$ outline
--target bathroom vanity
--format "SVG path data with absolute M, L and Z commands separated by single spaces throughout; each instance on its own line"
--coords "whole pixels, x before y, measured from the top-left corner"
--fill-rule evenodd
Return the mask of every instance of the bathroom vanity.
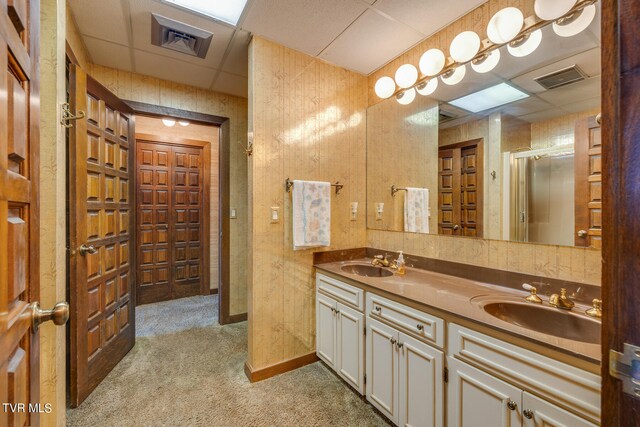
M 525 300 L 529 292 L 500 284 L 479 282 L 466 278 L 408 266 L 405 275 L 397 275 L 389 268 L 371 266 L 372 258 L 363 258 L 316 263 L 316 337 L 318 357 L 396 426 L 471 426 L 475 427 L 524 426 L 556 426 L 579 427 L 600 425 L 599 320 L 584 314 L 589 307 L 579 301 L 571 311 L 550 307 L 547 296 L 542 295 L 543 303 L 533 304 Z M 588 298 L 590 290 L 573 288 L 568 294 Z M 550 323 L 556 331 L 546 329 Z

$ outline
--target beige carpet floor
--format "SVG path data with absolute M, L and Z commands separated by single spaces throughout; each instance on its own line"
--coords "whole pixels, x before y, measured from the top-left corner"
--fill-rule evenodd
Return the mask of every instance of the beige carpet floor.
M 213 296 L 188 298 L 138 307 L 136 317 L 137 338 L 135 346 L 79 408 L 67 410 L 67 426 L 211 426 L 215 427 L 260 426 L 388 426 L 387 422 L 381 417 L 363 400 L 322 364 L 318 363 L 256 383 L 250 383 L 243 372 L 243 365 L 247 356 L 247 322 L 223 326 L 217 324 L 217 299 Z

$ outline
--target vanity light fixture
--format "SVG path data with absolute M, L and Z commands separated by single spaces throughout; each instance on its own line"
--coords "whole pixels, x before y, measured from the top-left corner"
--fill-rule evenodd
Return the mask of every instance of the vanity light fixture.
M 463 64 L 454 69 L 450 70 L 446 73 L 440 76 L 443 82 L 448 85 L 454 85 L 458 83 L 463 79 L 466 74 L 466 66 Z
M 565 37 L 570 37 L 578 34 L 587 28 L 591 23 L 595 17 L 596 13 L 596 6 L 592 4 L 583 9 L 579 10 L 568 16 L 560 19 L 553 23 L 553 30 L 558 36 Z
M 375 91 L 377 96 L 384 99 L 391 97 L 394 93 L 396 89 L 396 85 L 394 80 L 391 77 L 385 76 L 377 80 L 375 87 Z
M 430 95 L 435 92 L 438 86 L 438 80 L 437 78 L 433 78 L 431 79 L 423 82 L 416 86 L 416 91 L 421 95 L 426 96 Z
M 478 52 L 481 45 L 481 41 L 478 35 L 472 31 L 464 31 L 456 36 L 453 40 L 450 46 L 450 53 L 451 57 L 454 61 L 463 63 L 472 59 Z
M 408 88 L 415 84 L 418 78 L 418 72 L 415 66 L 408 64 L 404 64 L 398 68 L 395 74 L 395 81 L 398 86 L 402 88 Z
M 496 44 L 502 44 L 507 43 L 514 39 L 521 30 L 524 24 L 524 15 L 517 7 L 506 7 L 495 14 L 490 21 L 487 28 L 487 35 L 490 41 Z
M 498 65 L 500 58 L 500 50 L 496 49 L 487 54 L 484 55 L 471 61 L 471 66 L 473 70 L 479 73 L 486 73 L 494 69 Z
M 506 83 L 500 83 L 500 84 L 481 90 L 457 99 L 447 102 L 450 104 L 468 111 L 475 113 L 491 109 L 522 99 L 529 97 L 529 95 L 521 90 L 513 86 Z
M 179 120 L 178 123 L 179 125 L 184 127 L 189 126 L 190 122 L 185 120 Z
M 162 121 L 165 126 L 169 127 L 173 127 L 176 123 L 175 119 L 163 118 Z
M 414 88 L 410 88 L 401 92 L 396 95 L 397 101 L 402 105 L 407 105 L 411 103 L 415 99 L 416 95 L 416 91 Z
M 446 60 L 444 53 L 438 49 L 430 49 L 424 52 L 419 61 L 419 67 L 421 72 L 426 76 L 434 76 L 441 72 L 444 67 Z
M 542 20 L 551 21 L 558 19 L 568 13 L 574 6 L 578 0 L 536 0 L 534 4 L 534 10 L 536 15 Z
M 226 0 L 222 1 L 202 0 L 162 0 L 165 2 L 186 10 L 236 26 L 246 6 L 247 0 Z
M 515 40 L 511 42 L 506 46 L 510 54 L 515 57 L 522 57 L 526 56 L 530 54 L 536 50 L 540 44 L 542 39 L 542 31 L 538 29 Z

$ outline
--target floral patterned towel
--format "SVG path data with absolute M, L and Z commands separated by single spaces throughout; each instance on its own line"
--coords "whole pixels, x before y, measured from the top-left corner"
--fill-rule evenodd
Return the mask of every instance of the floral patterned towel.
M 404 203 L 404 232 L 429 233 L 429 219 L 430 215 L 429 200 L 429 190 L 424 188 L 407 188 Z
M 293 183 L 292 209 L 293 213 L 293 250 L 301 250 L 316 247 L 330 246 L 331 200 L 331 187 L 329 182 L 304 181 L 296 180 Z

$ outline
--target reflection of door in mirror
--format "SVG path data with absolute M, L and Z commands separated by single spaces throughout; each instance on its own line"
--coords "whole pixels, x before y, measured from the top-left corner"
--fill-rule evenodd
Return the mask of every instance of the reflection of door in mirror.
M 450 145 L 440 146 L 438 153 L 438 234 L 482 237 L 483 163 L 483 139 L 481 138 Z
M 597 122 L 595 115 L 581 120 L 576 123 L 575 136 L 575 245 L 601 249 L 601 234 L 602 230 L 601 213 L 602 208 L 601 191 L 601 137 L 600 126 Z

